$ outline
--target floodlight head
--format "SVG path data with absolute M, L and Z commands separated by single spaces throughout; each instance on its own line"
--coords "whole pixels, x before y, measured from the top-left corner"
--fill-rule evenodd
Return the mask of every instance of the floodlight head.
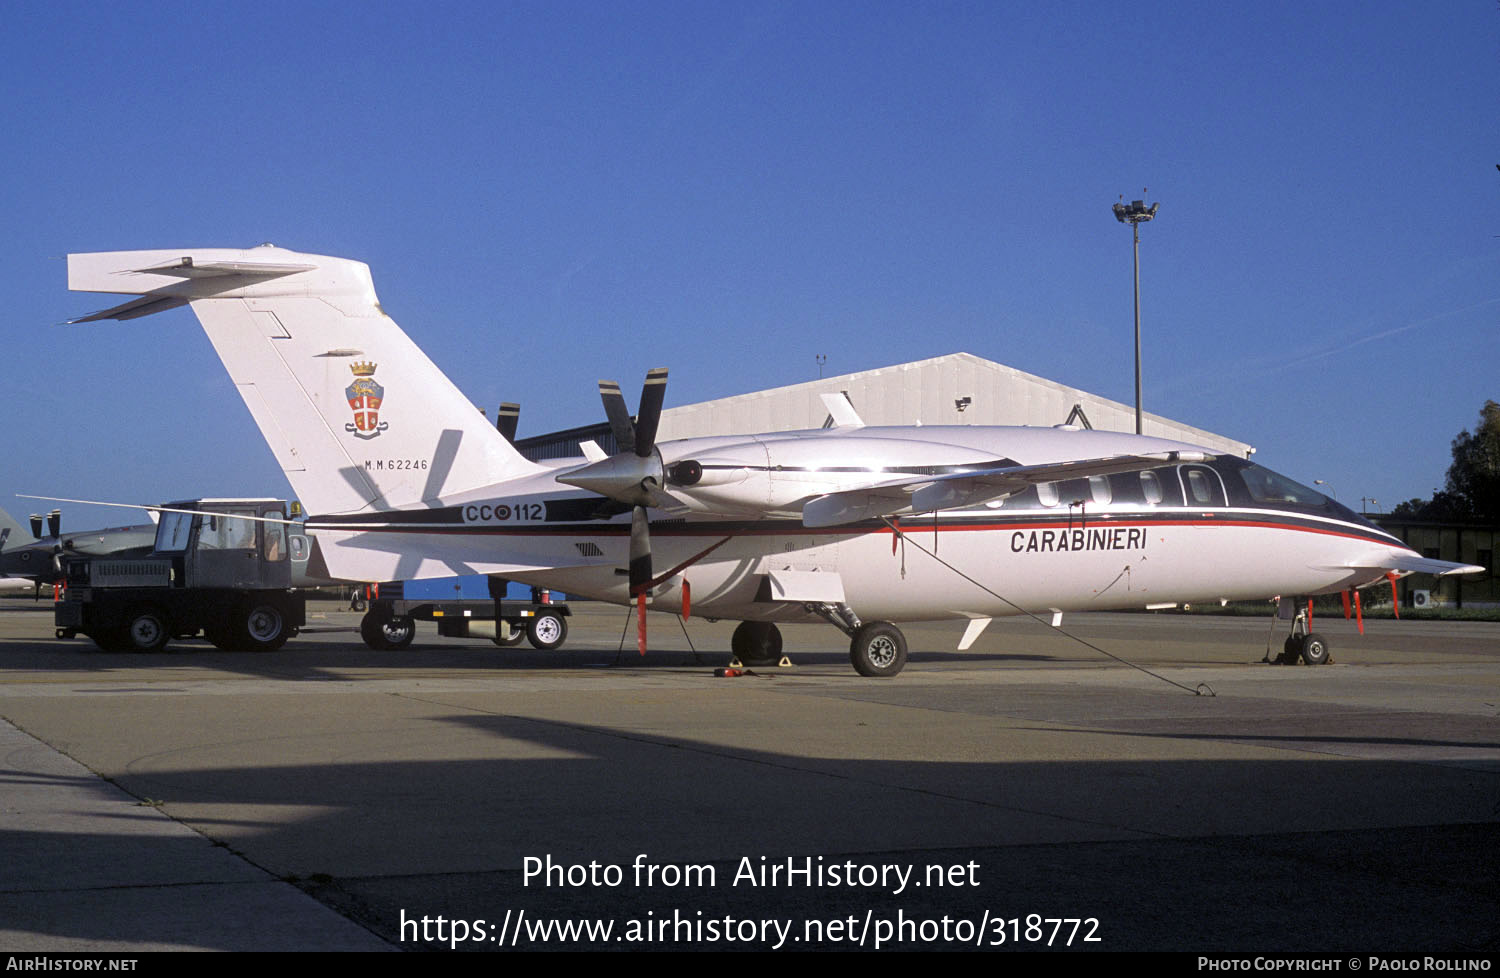
M 1119 223 L 1128 223 L 1134 225 L 1153 220 L 1160 203 L 1153 203 L 1149 207 L 1141 200 L 1136 200 L 1127 205 L 1123 203 L 1117 203 L 1112 206 L 1113 211 Z

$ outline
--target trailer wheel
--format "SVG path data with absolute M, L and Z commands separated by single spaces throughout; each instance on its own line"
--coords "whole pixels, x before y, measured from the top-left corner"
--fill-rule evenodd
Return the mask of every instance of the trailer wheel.
M 290 636 L 285 614 L 281 607 L 270 601 L 253 601 L 246 604 L 235 620 L 234 627 L 236 645 L 250 651 L 273 651 L 281 648 Z
M 562 645 L 567 636 L 567 626 L 565 618 L 553 612 L 542 612 L 531 619 L 526 628 L 526 635 L 530 645 L 539 650 L 553 650 Z
M 497 634 L 492 640 L 498 647 L 513 647 L 520 644 L 527 636 L 527 630 L 516 623 L 497 621 Z M 510 633 L 508 638 L 500 638 L 498 625 L 505 624 Z
M 362 618 L 360 627 L 361 637 L 369 648 L 379 651 L 387 651 L 403 649 L 412 644 L 415 636 L 415 621 L 409 617 L 389 617 L 372 608 Z
M 400 650 L 409 647 L 413 642 L 415 635 L 415 621 L 411 617 L 400 616 L 389 619 L 383 626 L 383 631 L 389 650 Z
M 130 650 L 140 652 L 152 652 L 161 650 L 165 647 L 170 637 L 170 622 L 166 614 L 159 609 L 149 606 L 142 606 L 131 610 L 126 617 L 126 622 L 122 632 L 125 644 Z

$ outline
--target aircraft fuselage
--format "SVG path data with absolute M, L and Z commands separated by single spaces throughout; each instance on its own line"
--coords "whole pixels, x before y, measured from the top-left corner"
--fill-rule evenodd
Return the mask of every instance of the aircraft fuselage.
M 796 597 L 781 601 L 767 589 L 768 575 L 832 575 L 852 610 L 874 609 L 891 621 L 1000 616 L 1027 611 L 1079 611 L 1331 592 L 1380 578 L 1368 571 L 1371 551 L 1407 550 L 1400 541 L 1332 500 L 1249 462 L 1228 458 L 1046 483 L 973 507 L 811 528 L 792 515 L 807 499 L 894 475 L 929 474 L 1017 459 L 1027 464 L 1071 457 L 1189 447 L 1116 433 L 974 427 L 906 429 L 898 440 L 877 429 L 690 440 L 660 445 L 666 470 L 689 458 L 722 477 L 690 495 L 667 480 L 679 510 L 652 509 L 650 529 L 658 571 L 688 565 L 653 588 L 647 606 L 673 612 L 682 606 L 682 582 L 691 586 L 691 609 L 704 616 L 784 621 L 814 618 Z M 626 604 L 630 519 L 625 507 L 557 483 L 576 463 L 508 483 L 503 493 L 473 492 L 427 510 L 313 518 L 310 523 L 335 569 L 356 554 L 367 578 L 444 573 L 493 573 L 579 595 Z M 414 566 L 412 534 L 422 538 L 421 568 Z M 695 512 L 705 501 L 716 513 Z

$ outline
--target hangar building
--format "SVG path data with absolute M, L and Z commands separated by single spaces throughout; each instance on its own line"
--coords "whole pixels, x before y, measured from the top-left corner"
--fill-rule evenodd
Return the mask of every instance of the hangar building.
M 963 352 L 693 404 L 664 408 L 656 440 L 818 428 L 832 424 L 820 394 L 843 393 L 867 425 L 1015 425 L 1052 426 L 1067 423 L 1107 430 L 1134 431 L 1134 407 Z M 607 423 L 588 426 L 517 440 L 516 447 L 533 460 L 580 455 L 579 442 L 590 438 L 611 455 L 617 448 Z M 1247 457 L 1255 450 L 1251 445 L 1150 413 L 1143 417 L 1143 433 L 1206 447 L 1220 453 Z M 627 401 L 633 403 L 636 396 L 626 382 Z

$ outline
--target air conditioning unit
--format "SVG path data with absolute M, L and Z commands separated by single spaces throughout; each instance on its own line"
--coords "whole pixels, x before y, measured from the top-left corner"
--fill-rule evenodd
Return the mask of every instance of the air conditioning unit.
M 1412 592 L 1413 607 L 1419 609 L 1427 609 L 1435 606 L 1435 602 L 1431 591 L 1424 589 L 1414 589 Z

